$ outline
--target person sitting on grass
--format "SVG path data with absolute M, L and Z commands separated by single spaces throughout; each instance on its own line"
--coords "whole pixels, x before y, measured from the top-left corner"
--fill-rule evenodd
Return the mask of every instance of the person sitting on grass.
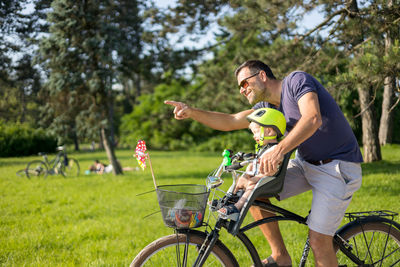
M 88 173 L 93 172 L 99 174 L 107 173 L 111 173 L 113 171 L 113 167 L 111 164 L 107 165 L 106 165 L 102 163 L 98 160 L 96 159 L 92 165 L 90 167 Z M 136 168 L 130 167 L 123 167 L 122 170 L 125 171 L 138 171 L 139 169 L 137 166 Z M 118 161 L 117 162 L 120 166 L 120 162 Z
M 274 149 L 279 140 L 284 134 L 286 130 L 286 121 L 284 116 L 280 111 L 270 108 L 259 108 L 252 113 L 246 118 L 251 122 L 248 128 L 252 131 L 256 144 L 257 159 L 261 157 L 261 155 Z M 266 173 L 262 175 L 258 173 L 257 165 L 249 164 L 244 174 L 239 179 L 234 191 L 234 193 L 243 188 L 244 192 L 237 203 L 225 206 L 218 210 L 221 217 L 225 219 L 237 220 L 239 216 L 240 211 L 247 201 L 251 193 L 260 179 L 267 176 L 274 176 L 279 171 Z
M 98 174 L 109 173 L 112 171 L 112 170 L 112 165 L 108 165 L 106 166 L 98 160 L 96 159 L 93 164 L 90 168 L 90 172 L 94 172 Z

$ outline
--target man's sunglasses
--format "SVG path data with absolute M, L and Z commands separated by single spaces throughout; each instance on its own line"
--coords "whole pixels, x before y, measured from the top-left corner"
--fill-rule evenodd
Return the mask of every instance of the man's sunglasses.
M 242 80 L 240 84 L 238 85 L 239 91 L 242 88 L 247 89 L 247 88 L 249 84 L 247 80 L 259 74 L 261 72 L 259 71 L 257 72 L 254 74 L 253 74 L 250 76 Z

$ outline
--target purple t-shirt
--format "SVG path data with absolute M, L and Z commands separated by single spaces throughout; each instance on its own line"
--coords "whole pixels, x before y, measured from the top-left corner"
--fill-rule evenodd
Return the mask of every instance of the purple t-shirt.
M 298 100 L 305 94 L 309 92 L 317 92 L 322 120 L 322 124 L 312 136 L 298 146 L 298 152 L 303 159 L 315 161 L 329 159 L 336 159 L 353 162 L 362 162 L 363 160 L 357 141 L 349 124 L 336 102 L 326 89 L 312 76 L 302 71 L 295 71 L 284 78 L 282 85 L 281 100 L 279 110 L 283 113 L 287 122 L 287 131 L 291 131 L 302 115 L 299 112 Z M 265 107 L 278 108 L 267 102 L 259 102 L 252 109 L 256 109 Z

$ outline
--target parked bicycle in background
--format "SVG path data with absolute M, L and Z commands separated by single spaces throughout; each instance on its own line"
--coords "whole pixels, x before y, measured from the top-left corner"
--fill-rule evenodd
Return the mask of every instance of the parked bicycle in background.
M 43 157 L 43 160 L 34 160 L 28 163 L 26 168 L 18 172 L 24 171 L 28 178 L 35 177 L 41 177 L 45 178 L 48 175 L 62 175 L 65 177 L 78 176 L 80 171 L 80 167 L 78 162 L 76 159 L 68 157 L 64 146 L 60 146 L 56 148 L 59 151 L 54 159 L 49 160 L 47 154 L 43 153 L 38 154 Z

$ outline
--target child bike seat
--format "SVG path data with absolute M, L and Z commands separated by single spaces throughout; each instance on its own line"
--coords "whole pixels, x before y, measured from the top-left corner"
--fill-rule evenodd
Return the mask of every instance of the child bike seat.
M 282 190 L 286 173 L 287 167 L 290 157 L 292 153 L 295 149 L 294 149 L 286 154 L 285 155 L 283 161 L 280 168 L 277 173 L 273 176 L 268 176 L 261 178 L 258 182 L 250 195 L 248 200 L 245 204 L 241 210 L 238 220 L 236 221 L 231 220 L 227 231 L 233 235 L 237 234 L 244 219 L 249 209 L 254 201 L 255 200 L 260 197 L 267 198 L 274 197 L 278 195 Z

